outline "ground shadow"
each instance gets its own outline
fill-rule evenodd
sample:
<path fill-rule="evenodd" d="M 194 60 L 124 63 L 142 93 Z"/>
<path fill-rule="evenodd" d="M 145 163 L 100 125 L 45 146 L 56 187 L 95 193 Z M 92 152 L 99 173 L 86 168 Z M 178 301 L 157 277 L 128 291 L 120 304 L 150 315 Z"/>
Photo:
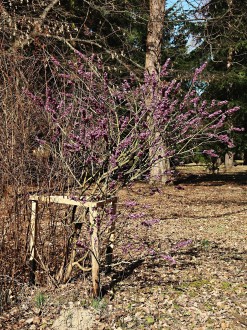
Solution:
<path fill-rule="evenodd" d="M 119 283 L 124 280 L 130 277 L 133 273 L 135 269 L 137 269 L 143 264 L 144 260 L 142 259 L 139 260 L 131 262 L 125 267 L 121 270 L 116 270 L 112 269 L 110 273 L 111 275 L 111 279 L 110 283 L 102 287 L 102 296 L 103 296 L 109 292 L 111 290 Z"/>
<path fill-rule="evenodd" d="M 175 186 L 177 184 L 207 184 L 218 186 L 224 185 L 226 183 L 231 183 L 240 185 L 244 185 L 247 184 L 247 172 L 240 172 L 236 173 L 232 173 L 206 174 L 184 174 L 179 177 L 176 178 L 174 182 Z"/>
<path fill-rule="evenodd" d="M 159 257 L 150 259 L 135 261 L 124 268 L 120 270 L 113 270 L 111 274 L 111 280 L 109 284 L 102 288 L 102 294 L 103 296 L 118 286 L 119 283 L 129 280 L 129 284 L 132 286 L 137 286 L 141 288 L 159 286 L 163 286 L 161 287 L 172 285 L 175 287 L 179 287 L 181 280 L 181 276 L 179 271 L 188 270 L 194 271 L 199 264 L 205 263 L 205 268 L 208 260 L 215 260 L 223 263 L 227 265 L 235 265 L 235 270 L 240 272 L 244 268 L 247 258 L 246 253 L 235 248 L 224 247 L 213 241 L 205 240 L 194 241 L 192 246 L 186 249 L 179 251 L 175 251 L 170 254 L 177 262 L 173 265 Z M 169 276 L 161 278 L 160 273 L 168 274 Z"/>

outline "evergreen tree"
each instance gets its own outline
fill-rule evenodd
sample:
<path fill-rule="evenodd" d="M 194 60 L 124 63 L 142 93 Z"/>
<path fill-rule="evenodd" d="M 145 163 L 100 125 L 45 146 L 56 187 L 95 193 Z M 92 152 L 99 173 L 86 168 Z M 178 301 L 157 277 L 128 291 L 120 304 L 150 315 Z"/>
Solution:
<path fill-rule="evenodd" d="M 220 100 L 229 100 L 231 105 L 239 105 L 241 110 L 235 118 L 233 124 L 237 126 L 243 126 L 247 131 L 247 95 L 246 91 L 247 87 L 247 29 L 246 31 L 247 18 L 246 14 L 247 10 L 247 1 L 221 0 L 209 0 L 197 13 L 197 22 L 191 25 L 191 30 L 194 36 L 195 48 L 191 53 L 191 63 L 195 63 L 208 61 L 207 76 L 205 77 L 204 92 L 208 97 Z M 247 136 L 244 132 L 235 136 L 235 152 L 239 153 L 244 153 L 244 160 L 247 164 Z"/>

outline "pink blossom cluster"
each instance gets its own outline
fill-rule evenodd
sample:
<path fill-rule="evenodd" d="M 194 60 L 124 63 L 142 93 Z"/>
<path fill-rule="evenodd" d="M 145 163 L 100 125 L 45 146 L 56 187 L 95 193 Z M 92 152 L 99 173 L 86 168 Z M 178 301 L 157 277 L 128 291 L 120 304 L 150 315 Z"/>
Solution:
<path fill-rule="evenodd" d="M 146 73 L 141 84 L 132 77 L 121 82 L 107 75 L 100 59 L 95 56 L 89 58 L 79 52 L 75 52 L 75 60 L 61 63 L 57 58 L 51 57 L 50 63 L 51 77 L 46 83 L 46 91 L 42 97 L 37 97 L 28 92 L 29 96 L 43 109 L 49 118 L 51 137 L 49 142 L 54 150 L 55 156 L 61 160 L 61 164 L 68 172 L 72 173 L 79 186 L 83 186 L 83 193 L 91 189 L 93 183 L 98 187 L 97 194 L 106 195 L 112 195 L 120 186 L 125 185 L 140 177 L 148 174 L 151 167 L 163 157 L 170 158 L 178 155 L 182 157 L 199 146 L 203 151 L 203 145 L 207 146 L 214 141 L 232 147 L 233 143 L 229 135 L 230 131 L 237 130 L 226 125 L 228 119 L 237 111 L 239 107 L 227 108 L 227 102 L 207 101 L 201 97 L 192 86 L 188 92 L 182 90 L 181 83 L 175 80 L 169 81 L 168 76 L 169 59 L 162 68 L 160 76 Z M 191 80 L 193 85 L 207 64 L 203 64 L 195 73 Z M 214 156 L 214 151 L 210 148 L 203 152 Z"/>

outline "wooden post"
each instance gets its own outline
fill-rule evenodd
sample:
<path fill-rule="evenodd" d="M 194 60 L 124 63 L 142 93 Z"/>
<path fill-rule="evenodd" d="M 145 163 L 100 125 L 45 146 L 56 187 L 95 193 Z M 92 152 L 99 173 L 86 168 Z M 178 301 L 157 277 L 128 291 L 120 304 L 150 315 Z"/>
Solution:
<path fill-rule="evenodd" d="M 99 297 L 100 289 L 100 283 L 99 262 L 99 244 L 98 231 L 97 214 L 97 210 L 96 206 L 92 206 L 94 207 L 89 207 L 89 213 L 91 232 L 90 231 L 91 241 L 91 253 L 92 271 L 92 275 L 93 293 L 94 297 Z"/>
<path fill-rule="evenodd" d="M 30 251 L 30 257 L 29 261 L 31 270 L 30 271 L 30 284 L 35 284 L 35 280 L 36 262 L 36 251 L 37 231 L 37 218 L 38 206 L 38 202 L 32 200 L 31 209 L 31 213 L 30 232 L 30 241 L 29 245 Z"/>
<path fill-rule="evenodd" d="M 113 256 L 113 252 L 115 236 L 115 224 L 116 206 L 117 208 L 116 200 L 113 200 L 111 204 L 112 209 L 112 213 L 113 219 L 110 229 L 110 233 L 109 238 L 107 243 L 106 254 L 106 267 L 105 272 L 108 273 L 111 271 L 111 267 Z"/>

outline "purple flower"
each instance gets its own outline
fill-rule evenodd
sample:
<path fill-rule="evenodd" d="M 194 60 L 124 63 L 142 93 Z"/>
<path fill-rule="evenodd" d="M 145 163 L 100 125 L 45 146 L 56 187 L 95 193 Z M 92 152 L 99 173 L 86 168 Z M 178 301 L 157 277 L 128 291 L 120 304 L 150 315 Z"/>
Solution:
<path fill-rule="evenodd" d="M 173 246 L 173 250 L 177 250 L 181 248 L 185 247 L 191 244 L 192 242 L 191 238 L 190 240 L 187 240 L 179 242 Z"/>
<path fill-rule="evenodd" d="M 230 138 L 228 138 L 230 137 L 225 134 L 221 134 L 223 135 L 217 135 L 218 140 L 219 140 L 225 143 L 229 143 Z"/>
<path fill-rule="evenodd" d="M 241 132 L 245 131 L 245 129 L 243 128 L 234 127 L 230 129 L 232 130 L 230 131 Z"/>
<path fill-rule="evenodd" d="M 236 112 L 237 111 L 239 111 L 240 107 L 238 106 L 235 107 L 226 111 L 225 114 L 230 115 Z"/>
<path fill-rule="evenodd" d="M 145 220 L 141 222 L 142 225 L 146 227 L 150 227 L 154 225 L 155 224 L 159 223 L 160 221 L 160 219 L 151 219 L 149 220 Z"/>
<path fill-rule="evenodd" d="M 212 118 L 216 116 L 217 116 L 222 113 L 222 110 L 217 110 L 219 111 L 215 111 L 215 112 L 208 115 L 208 118 Z"/>
<path fill-rule="evenodd" d="M 176 263 L 176 261 L 172 256 L 168 255 L 162 255 L 161 257 L 165 260 L 166 260 L 172 264 L 173 265 L 177 264 Z"/>
<path fill-rule="evenodd" d="M 224 101 L 220 101 L 218 102 L 218 106 L 227 105 L 228 103 L 228 101 L 226 100 Z"/>
<path fill-rule="evenodd" d="M 137 202 L 135 201 L 127 201 L 125 204 L 125 206 L 129 207 L 133 207 L 137 205 Z"/>
<path fill-rule="evenodd" d="M 46 140 L 40 139 L 37 137 L 35 139 L 41 146 L 46 144 L 48 142 Z"/>
<path fill-rule="evenodd" d="M 139 135 L 140 139 L 143 140 L 147 139 L 149 137 L 150 133 L 151 132 L 141 132 Z"/>
<path fill-rule="evenodd" d="M 162 67 L 161 74 L 163 76 L 167 75 L 168 74 L 167 70 L 168 72 L 168 67 L 171 61 L 171 60 L 172 59 L 168 58 L 165 63 Z"/>
<path fill-rule="evenodd" d="M 55 65 L 56 66 L 60 66 L 60 62 L 53 56 L 52 55 L 51 60 Z"/>
<path fill-rule="evenodd" d="M 59 74 L 60 77 L 63 78 L 67 79 L 71 79 L 71 75 L 69 74 Z"/>
<path fill-rule="evenodd" d="M 154 249 L 150 249 L 149 252 L 149 253 L 151 256 L 155 256 L 157 254 L 155 250 Z"/>
<path fill-rule="evenodd" d="M 199 74 L 201 74 L 206 67 L 207 66 L 207 62 L 205 62 L 205 63 L 200 66 L 202 67 L 197 68 L 195 71 L 193 79 L 193 84 L 197 79 Z"/>
<path fill-rule="evenodd" d="M 83 242 L 84 241 L 78 240 L 76 243 L 77 248 L 81 248 L 79 249 L 83 251 L 83 252 L 88 250 L 88 246 Z"/>
<path fill-rule="evenodd" d="M 109 184 L 109 189 L 114 189 L 116 186 L 117 182 L 114 180 L 112 180 Z"/>
<path fill-rule="evenodd" d="M 211 129 L 217 129 L 221 128 L 224 124 L 226 117 L 226 115 L 222 115 L 220 119 L 217 123 L 210 126 Z"/>
<path fill-rule="evenodd" d="M 137 219 L 141 218 L 146 214 L 142 213 L 133 213 L 129 215 L 129 219 Z"/>
<path fill-rule="evenodd" d="M 212 149 L 208 150 L 204 150 L 203 153 L 204 154 L 208 155 L 212 157 L 218 158 L 219 156 L 215 153 L 216 152 Z"/>

